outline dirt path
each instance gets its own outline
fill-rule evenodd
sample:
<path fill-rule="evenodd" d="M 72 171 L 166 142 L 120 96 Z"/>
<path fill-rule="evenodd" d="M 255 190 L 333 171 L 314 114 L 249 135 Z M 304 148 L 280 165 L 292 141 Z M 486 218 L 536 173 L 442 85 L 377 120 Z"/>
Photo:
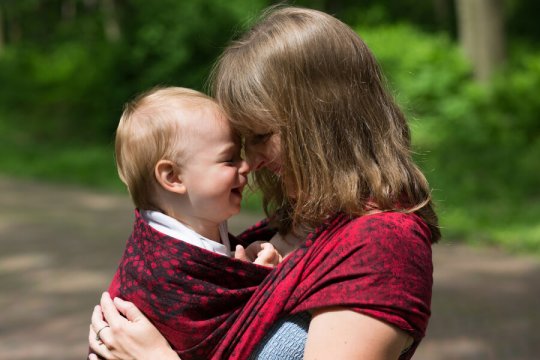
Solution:
<path fill-rule="evenodd" d="M 18 182 L 0 176 L 0 360 L 66 359 L 83 359 L 86 352 L 86 339 L 90 313 L 102 289 L 106 288 L 113 273 L 124 242 L 131 228 L 132 214 L 131 205 L 126 196 L 114 195 L 70 187 L 62 187 L 29 182 Z M 540 360 L 540 259 L 523 256 L 511 256 L 493 249 L 477 249 L 445 243 L 434 246 L 435 282 L 432 319 L 427 337 L 415 356 L 415 360 L 507 360 Z M 256 221 L 258 217 L 243 214 L 231 222 L 231 229 L 235 232 Z"/>

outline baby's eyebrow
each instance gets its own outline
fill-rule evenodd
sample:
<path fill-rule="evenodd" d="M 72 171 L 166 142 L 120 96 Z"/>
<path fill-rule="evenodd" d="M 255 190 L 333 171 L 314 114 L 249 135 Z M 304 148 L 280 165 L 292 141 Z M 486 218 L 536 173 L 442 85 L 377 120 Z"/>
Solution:
<path fill-rule="evenodd" d="M 221 154 L 225 154 L 230 152 L 236 150 L 236 149 L 239 145 L 239 144 L 232 142 L 223 147 L 222 148 L 219 153 L 221 156 Z"/>

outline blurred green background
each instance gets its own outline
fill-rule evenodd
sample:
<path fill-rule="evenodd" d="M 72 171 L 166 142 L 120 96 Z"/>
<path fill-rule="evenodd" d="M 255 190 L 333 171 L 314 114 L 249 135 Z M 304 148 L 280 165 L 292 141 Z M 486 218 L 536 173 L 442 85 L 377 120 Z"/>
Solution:
<path fill-rule="evenodd" d="M 540 3 L 534 0 L 400 0 L 299 0 L 288 4 L 317 8 L 333 14 L 357 30 L 374 52 L 388 78 L 388 84 L 407 114 L 412 128 L 415 155 L 433 187 L 445 240 L 504 246 L 508 250 L 540 254 L 540 189 L 540 28 L 537 24 Z M 124 103 L 138 93 L 156 85 L 177 85 L 203 90 L 212 64 L 231 38 L 244 30 L 263 8 L 276 2 L 261 0 L 0 0 L 0 175 L 60 183 L 73 183 L 118 192 L 124 191 L 115 171 L 113 151 L 114 132 Z M 463 29 L 464 11 L 477 12 L 473 22 L 477 25 L 496 23 L 489 40 L 468 39 Z M 471 40 L 473 50 L 487 44 L 502 51 L 483 60 L 470 51 Z M 467 3 L 483 3 L 498 15 L 476 9 L 463 10 Z M 246 209 L 259 209 L 257 194 L 247 197 Z"/>

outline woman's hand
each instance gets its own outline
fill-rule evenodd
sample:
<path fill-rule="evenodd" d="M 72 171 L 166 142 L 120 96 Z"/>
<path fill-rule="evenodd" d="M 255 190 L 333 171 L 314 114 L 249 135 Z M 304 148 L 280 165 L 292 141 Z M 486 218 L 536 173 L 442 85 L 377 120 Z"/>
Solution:
<path fill-rule="evenodd" d="M 108 292 L 104 292 L 99 305 L 94 308 L 89 335 L 89 344 L 94 353 L 89 356 L 89 360 L 98 360 L 97 354 L 106 359 L 148 359 L 179 360 L 178 356 L 159 332 L 133 303 L 116 298 L 112 300 Z M 99 337 L 95 336 L 99 331 Z"/>

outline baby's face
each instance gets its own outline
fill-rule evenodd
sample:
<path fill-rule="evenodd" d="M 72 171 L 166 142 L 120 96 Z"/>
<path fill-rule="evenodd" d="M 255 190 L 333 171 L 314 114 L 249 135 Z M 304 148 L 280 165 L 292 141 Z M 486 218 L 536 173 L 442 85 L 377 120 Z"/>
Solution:
<path fill-rule="evenodd" d="M 189 131 L 190 139 L 187 139 L 188 148 L 185 154 L 181 172 L 194 215 L 205 220 L 219 223 L 239 212 L 242 198 L 242 191 L 247 182 L 247 175 L 249 171 L 249 165 L 240 157 L 241 149 L 240 139 L 233 132 L 228 121 L 217 106 L 212 105 L 196 110 L 189 125 L 193 127 Z"/>

